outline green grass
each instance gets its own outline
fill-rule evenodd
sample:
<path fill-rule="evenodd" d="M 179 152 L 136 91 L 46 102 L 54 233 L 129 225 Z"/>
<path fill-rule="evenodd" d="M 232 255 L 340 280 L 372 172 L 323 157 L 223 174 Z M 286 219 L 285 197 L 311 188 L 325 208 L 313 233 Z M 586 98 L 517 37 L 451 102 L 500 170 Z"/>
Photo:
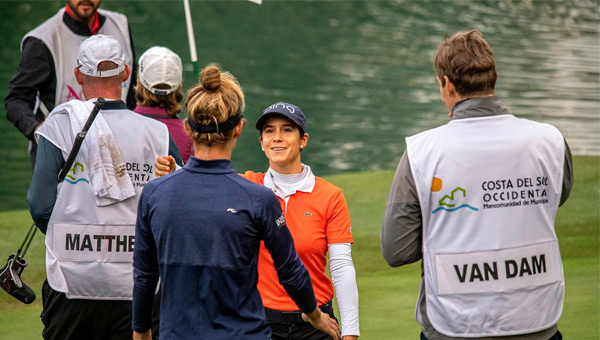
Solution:
<path fill-rule="evenodd" d="M 28 155 L 28 143 L 26 138 L 22 136 L 18 130 L 5 118 L 4 114 L 0 114 L 0 151 L 4 156 L 8 164 L 10 164 L 9 170 L 0 174 L 0 211 L 23 209 L 27 208 L 26 194 L 31 180 L 32 173 L 30 159 Z M 0 98 L 5 98 L 0 89 Z M 3 103 L 0 112 L 4 110 Z"/>
<path fill-rule="evenodd" d="M 420 281 L 420 263 L 398 268 L 390 268 L 381 257 L 378 238 L 383 210 L 394 172 L 376 172 L 331 176 L 326 178 L 343 189 L 351 211 L 354 237 L 353 256 L 356 267 L 360 299 L 360 318 L 362 339 L 417 339 L 420 328 L 414 319 L 414 309 Z M 558 326 L 566 339 L 598 339 L 600 319 L 600 289 L 599 285 L 600 253 L 599 243 L 600 175 L 600 157 L 575 157 L 575 187 L 568 202 L 559 209 L 556 224 L 562 255 L 566 284 L 566 293 L 564 309 Z M 23 275 L 24 280 L 36 291 L 38 298 L 32 305 L 24 305 L 0 291 L 0 339 L 40 339 L 42 326 L 40 321 L 41 303 L 40 291 L 44 276 L 44 240 L 38 235 L 27 256 L 30 263 Z M 28 227 L 30 219 L 27 211 L 0 212 L 0 245 L 2 260 L 18 247 Z"/>

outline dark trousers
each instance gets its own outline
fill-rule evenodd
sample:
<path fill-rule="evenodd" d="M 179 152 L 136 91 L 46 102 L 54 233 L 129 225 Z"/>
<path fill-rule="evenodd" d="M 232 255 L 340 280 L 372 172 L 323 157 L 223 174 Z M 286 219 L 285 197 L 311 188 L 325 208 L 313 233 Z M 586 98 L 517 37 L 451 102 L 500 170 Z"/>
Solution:
<path fill-rule="evenodd" d="M 547 340 L 562 340 L 562 334 L 558 331 L 549 339 Z M 423 340 L 428 340 L 424 335 L 422 332 L 420 335 L 420 339 Z"/>
<path fill-rule="evenodd" d="M 332 338 L 327 334 L 313 327 L 310 323 L 302 321 L 300 312 L 284 312 L 266 309 L 266 314 L 272 333 L 272 340 L 331 340 Z M 328 314 L 337 321 L 333 313 L 333 310 L 331 302 L 327 304 L 319 307 L 323 312 Z"/>
<path fill-rule="evenodd" d="M 42 337 L 47 340 L 118 340 L 122 339 L 132 340 L 132 305 L 130 301 L 67 299 L 65 294 L 52 289 L 45 279 L 42 289 L 43 308 L 41 319 L 44 326 Z"/>

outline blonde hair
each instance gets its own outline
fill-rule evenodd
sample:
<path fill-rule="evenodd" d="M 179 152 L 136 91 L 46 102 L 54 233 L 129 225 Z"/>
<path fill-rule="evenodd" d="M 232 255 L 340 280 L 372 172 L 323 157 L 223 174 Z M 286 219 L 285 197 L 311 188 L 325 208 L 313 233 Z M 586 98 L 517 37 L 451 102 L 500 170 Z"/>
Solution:
<path fill-rule="evenodd" d="M 167 112 L 169 117 L 174 118 L 182 111 L 182 107 L 180 103 L 183 99 L 183 95 L 180 86 L 176 90 L 168 95 L 157 95 L 151 92 L 142 85 L 138 79 L 137 85 L 135 87 L 135 97 L 137 105 L 142 106 L 163 108 Z M 171 87 L 166 84 L 159 84 L 154 87 L 160 89 L 170 89 Z"/>
<path fill-rule="evenodd" d="M 244 95 L 239 84 L 234 76 L 228 72 L 222 72 L 218 66 L 211 64 L 204 68 L 200 74 L 200 82 L 187 91 L 185 103 L 188 114 L 188 119 L 199 125 L 204 125 L 219 124 L 227 121 L 230 117 L 235 116 L 238 112 L 243 113 L 245 106 Z M 204 144 L 209 146 L 215 144 L 225 144 L 233 137 L 233 130 L 223 133 L 219 132 L 209 133 L 200 133 L 193 130 L 192 137 L 197 144 Z"/>

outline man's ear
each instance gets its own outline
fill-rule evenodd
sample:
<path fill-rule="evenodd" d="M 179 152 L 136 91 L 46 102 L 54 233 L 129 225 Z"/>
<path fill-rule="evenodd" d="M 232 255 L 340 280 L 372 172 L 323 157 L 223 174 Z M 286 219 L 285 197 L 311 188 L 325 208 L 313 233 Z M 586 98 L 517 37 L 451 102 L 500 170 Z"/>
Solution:
<path fill-rule="evenodd" d="M 126 82 L 129 77 L 131 70 L 128 64 L 125 64 L 125 68 L 123 72 L 123 78 L 122 82 Z"/>
<path fill-rule="evenodd" d="M 74 74 L 77 82 L 81 87 L 83 84 L 83 76 L 80 70 L 79 71 L 79 67 L 75 67 L 74 70 Z"/>
<path fill-rule="evenodd" d="M 456 94 L 456 90 L 454 85 L 449 79 L 447 76 L 443 76 L 445 84 L 444 88 L 445 88 L 449 96 L 455 96 Z"/>

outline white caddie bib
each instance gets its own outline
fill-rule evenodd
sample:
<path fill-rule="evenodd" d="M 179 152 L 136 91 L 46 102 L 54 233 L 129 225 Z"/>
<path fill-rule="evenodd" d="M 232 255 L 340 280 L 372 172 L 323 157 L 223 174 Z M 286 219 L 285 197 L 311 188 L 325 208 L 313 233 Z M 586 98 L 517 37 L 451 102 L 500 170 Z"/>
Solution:
<path fill-rule="evenodd" d="M 423 253 L 427 315 L 435 330 L 447 336 L 466 338 L 525 334 L 543 330 L 555 324 L 561 315 L 564 293 L 564 279 L 557 239 L 554 230 L 554 221 L 560 198 L 563 178 L 564 140 L 559 131 L 552 126 L 514 117 L 510 115 L 495 116 L 454 120 L 444 126 L 407 138 L 407 151 L 420 202 L 423 221 Z"/>
<path fill-rule="evenodd" d="M 42 41 L 48 48 L 53 58 L 56 78 L 55 106 L 73 99 L 85 100 L 81 87 L 77 82 L 74 73 L 74 69 L 77 65 L 77 58 L 79 47 L 88 37 L 75 34 L 63 23 L 64 7 L 58 13 L 24 36 L 21 43 L 21 49 L 24 41 L 29 37 L 33 37 Z M 114 38 L 120 43 L 125 56 L 125 61 L 133 71 L 133 54 L 131 50 L 131 44 L 127 19 L 123 14 L 105 10 L 97 9 L 99 13 L 107 18 L 97 34 L 107 35 Z M 122 83 L 122 98 L 125 102 L 131 81 L 131 73 L 129 79 Z"/>
<path fill-rule="evenodd" d="M 119 110 L 102 110 L 100 113 L 110 127 L 126 164 L 136 195 L 120 202 L 104 206 L 97 206 L 89 181 L 89 169 L 79 156 L 75 160 L 74 164 L 65 181 L 61 183 L 46 234 L 46 265 L 48 282 L 53 289 L 65 293 L 68 298 L 122 300 L 131 300 L 133 289 L 133 254 L 135 238 L 135 224 L 138 200 L 144 185 L 154 177 L 153 164 L 158 156 L 168 154 L 169 142 L 168 128 L 163 123 L 142 116 L 131 111 L 118 109 Z M 67 103 L 56 108 L 36 133 L 45 138 L 61 150 L 65 159 L 72 146 L 74 137 L 67 111 L 63 108 Z"/>

